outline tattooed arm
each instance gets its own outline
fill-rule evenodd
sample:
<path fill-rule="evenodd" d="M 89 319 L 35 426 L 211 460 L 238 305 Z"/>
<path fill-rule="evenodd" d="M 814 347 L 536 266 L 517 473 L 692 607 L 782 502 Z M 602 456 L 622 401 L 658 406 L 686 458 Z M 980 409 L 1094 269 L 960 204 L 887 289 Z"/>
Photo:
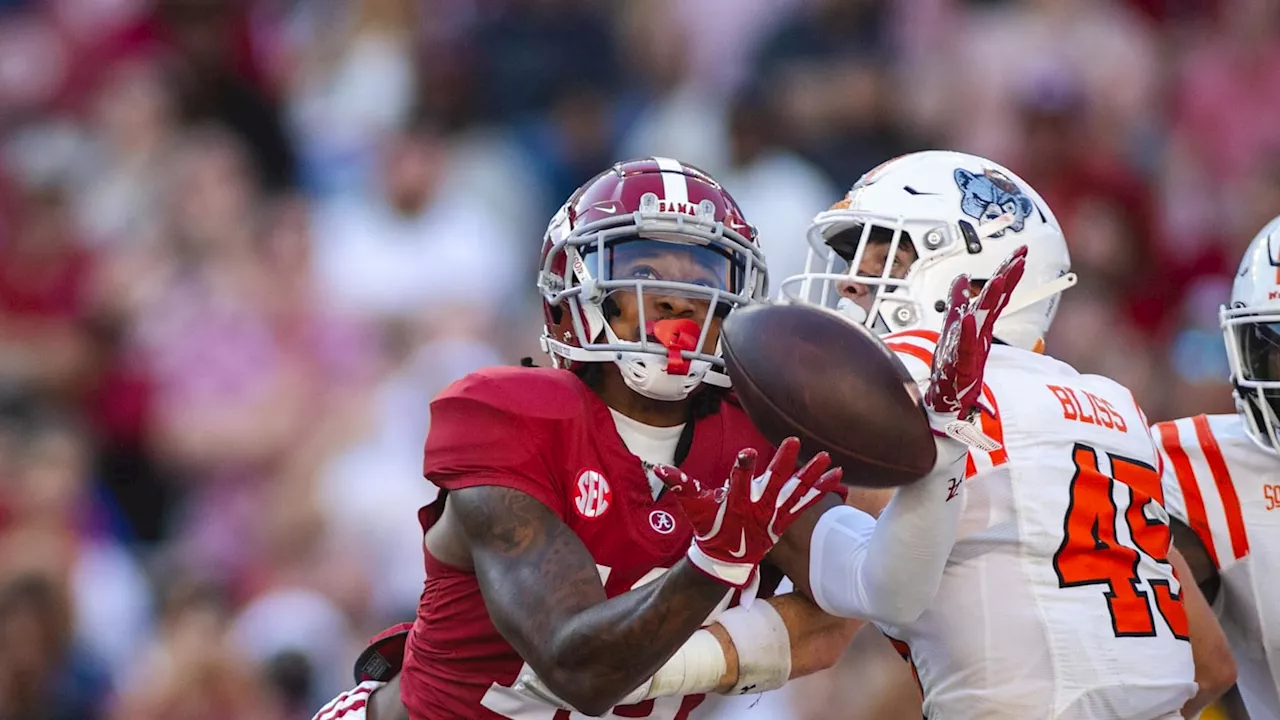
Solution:
<path fill-rule="evenodd" d="M 556 694 L 587 715 L 601 715 L 650 676 L 694 633 L 731 588 L 711 578 L 684 559 L 655 581 L 613 598 L 607 598 L 593 559 L 581 541 L 550 509 L 526 493 L 498 486 L 478 486 L 450 492 L 445 513 L 452 515 L 465 539 L 486 605 L 497 629 Z"/>

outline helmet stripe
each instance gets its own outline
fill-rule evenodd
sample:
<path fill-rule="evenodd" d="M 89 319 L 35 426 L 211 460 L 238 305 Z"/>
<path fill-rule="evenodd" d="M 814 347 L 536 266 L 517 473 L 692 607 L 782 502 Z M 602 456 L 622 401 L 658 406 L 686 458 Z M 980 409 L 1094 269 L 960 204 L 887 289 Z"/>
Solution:
<path fill-rule="evenodd" d="M 687 179 L 684 168 L 678 160 L 654 156 L 654 160 L 662 174 L 664 198 L 668 203 L 688 203 L 689 199 Z"/>

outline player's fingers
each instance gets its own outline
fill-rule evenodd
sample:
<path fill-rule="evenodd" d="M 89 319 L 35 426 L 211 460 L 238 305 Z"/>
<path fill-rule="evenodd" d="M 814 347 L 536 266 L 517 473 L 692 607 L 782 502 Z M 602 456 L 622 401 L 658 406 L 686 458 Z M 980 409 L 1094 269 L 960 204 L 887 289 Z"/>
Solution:
<path fill-rule="evenodd" d="M 795 470 L 800 450 L 800 440 L 793 436 L 785 439 L 781 442 L 767 468 L 767 472 L 771 477 L 776 479 L 778 487 L 784 482 L 795 474 Z"/>
<path fill-rule="evenodd" d="M 1006 278 L 1001 289 L 1001 293 L 997 300 L 993 313 L 993 321 L 1000 316 L 1011 302 L 1013 292 L 1018 282 L 1022 277 L 1022 273 L 1018 272 L 1016 277 Z"/>
<path fill-rule="evenodd" d="M 1028 254 L 1028 245 L 1022 245 L 1013 252 L 1002 265 L 1010 267 L 1018 266 L 1019 268 L 1024 267 Z"/>
<path fill-rule="evenodd" d="M 956 353 L 957 358 L 964 360 L 966 365 L 976 359 L 985 360 L 985 355 L 990 343 L 992 327 L 985 322 L 980 328 L 978 316 L 969 315 L 962 319 Z"/>
<path fill-rule="evenodd" d="M 1002 276 L 997 275 L 988 280 L 984 285 L 975 305 L 977 309 L 988 312 L 996 310 L 1005 296 L 1006 278 Z"/>
<path fill-rule="evenodd" d="M 986 282 L 974 305 L 974 314 L 981 318 L 984 327 L 990 326 L 999 316 L 1009 301 L 1008 278 L 1000 274 L 996 274 Z"/>
<path fill-rule="evenodd" d="M 728 480 L 728 486 L 731 491 L 735 489 L 749 490 L 758 462 L 758 452 L 753 448 L 743 448 L 738 454 Z"/>
<path fill-rule="evenodd" d="M 979 329 L 977 317 L 969 316 L 964 319 L 961 329 L 956 362 L 957 366 L 956 370 L 957 384 L 962 386 L 967 385 L 982 375 L 991 345 L 991 328 L 985 325 Z"/>
<path fill-rule="evenodd" d="M 677 468 L 669 465 L 658 465 L 653 468 L 653 472 L 666 487 L 675 492 L 693 495 L 698 493 L 701 488 L 699 483 Z"/>
<path fill-rule="evenodd" d="M 948 306 L 944 317 L 939 345 L 945 345 L 949 329 L 953 327 L 966 312 L 969 305 L 968 293 L 969 279 L 967 275 L 960 275 L 954 279 L 948 295 Z"/>
<path fill-rule="evenodd" d="M 949 295 L 949 306 L 953 308 L 959 308 L 968 304 L 969 300 L 968 294 L 971 282 L 968 275 L 963 274 L 956 277 L 953 281 Z"/>
<path fill-rule="evenodd" d="M 956 352 L 947 376 L 950 381 L 948 394 L 950 402 L 949 412 L 959 412 L 962 416 L 969 411 L 967 400 L 974 387 L 980 388 L 989 345 L 978 338 L 977 321 L 973 316 L 966 316 L 959 327 Z M 943 409 L 935 405 L 935 410 Z"/>
<path fill-rule="evenodd" d="M 1019 279 L 1022 274 L 1018 272 L 1017 277 L 1003 276 L 993 278 L 984 289 L 984 295 L 979 297 L 977 307 L 993 322 L 1002 313 L 1009 303 L 1014 285 L 1011 281 Z"/>
<path fill-rule="evenodd" d="M 795 494 L 795 500 L 782 510 L 786 516 L 785 522 L 782 526 L 784 530 L 796 518 L 818 502 L 827 494 L 834 491 L 839 484 L 843 476 L 843 468 L 837 467 L 826 471 L 812 483 L 802 487 L 803 491 Z"/>
<path fill-rule="evenodd" d="M 813 487 L 823 472 L 830 466 L 831 460 L 828 452 L 822 451 L 815 455 L 804 467 L 788 478 L 781 486 L 773 506 L 780 508 L 796 497 L 804 497 Z"/>
<path fill-rule="evenodd" d="M 1025 263 L 1028 252 L 1028 246 L 1022 244 L 1005 258 L 992 275 L 993 278 L 1007 276 L 1016 269 L 1020 272 Z"/>
<path fill-rule="evenodd" d="M 989 297 L 980 296 L 978 305 L 988 307 L 998 315 L 1007 306 L 1014 290 L 1024 275 L 1026 260 L 1026 246 L 1021 246 L 995 271 L 989 284 L 995 287 L 985 288 L 983 295 L 987 296 L 990 289 Z"/>
<path fill-rule="evenodd" d="M 1025 267 L 1027 252 L 1027 246 L 1023 245 L 1018 248 L 1003 260 L 991 274 L 989 279 L 993 280 L 1002 278 L 1007 280 L 1019 278 Z"/>
<path fill-rule="evenodd" d="M 838 466 L 830 469 L 822 475 L 814 486 L 823 496 L 827 493 L 835 491 L 842 481 L 843 475 L 843 468 Z"/>
<path fill-rule="evenodd" d="M 967 276 L 959 276 L 953 284 L 952 291 L 952 303 L 948 309 L 935 351 L 931 368 L 931 375 L 935 380 L 945 376 L 954 360 L 959 338 L 958 333 L 963 320 L 969 313 L 967 300 L 961 300 L 962 304 L 957 304 L 955 300 L 962 284 L 967 285 Z"/>
<path fill-rule="evenodd" d="M 831 464 L 831 458 L 827 452 L 823 451 L 818 453 L 805 464 L 795 475 L 805 486 L 812 486 Z"/>

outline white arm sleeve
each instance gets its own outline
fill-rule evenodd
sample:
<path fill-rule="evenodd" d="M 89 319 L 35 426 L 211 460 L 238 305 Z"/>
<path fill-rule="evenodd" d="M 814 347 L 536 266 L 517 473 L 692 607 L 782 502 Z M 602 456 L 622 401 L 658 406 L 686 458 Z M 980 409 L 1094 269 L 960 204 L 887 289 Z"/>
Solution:
<path fill-rule="evenodd" d="M 954 544 L 963 500 L 963 482 L 950 500 L 951 480 L 964 477 L 964 455 L 956 462 L 945 463 L 915 483 L 899 488 L 878 520 L 854 507 L 842 506 L 827 511 L 818 521 L 811 537 L 810 568 L 811 584 L 816 604 L 829 614 L 844 617 L 857 617 L 899 627 L 915 621 L 931 604 L 940 585 L 946 562 Z"/>

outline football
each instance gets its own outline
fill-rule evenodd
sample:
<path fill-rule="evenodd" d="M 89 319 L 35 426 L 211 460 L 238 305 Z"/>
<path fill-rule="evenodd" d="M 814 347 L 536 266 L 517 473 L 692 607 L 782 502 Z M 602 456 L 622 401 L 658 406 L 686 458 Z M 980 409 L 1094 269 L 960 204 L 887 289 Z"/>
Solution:
<path fill-rule="evenodd" d="M 902 362 L 869 329 L 833 311 L 811 306 L 760 304 L 736 310 L 725 321 L 721 334 L 722 353 L 739 403 L 763 435 L 775 446 L 790 435 L 800 438 L 804 459 L 825 450 L 844 471 L 844 484 L 871 487 L 891 487 L 910 483 L 926 475 L 934 465 L 936 449 L 915 385 Z"/>

